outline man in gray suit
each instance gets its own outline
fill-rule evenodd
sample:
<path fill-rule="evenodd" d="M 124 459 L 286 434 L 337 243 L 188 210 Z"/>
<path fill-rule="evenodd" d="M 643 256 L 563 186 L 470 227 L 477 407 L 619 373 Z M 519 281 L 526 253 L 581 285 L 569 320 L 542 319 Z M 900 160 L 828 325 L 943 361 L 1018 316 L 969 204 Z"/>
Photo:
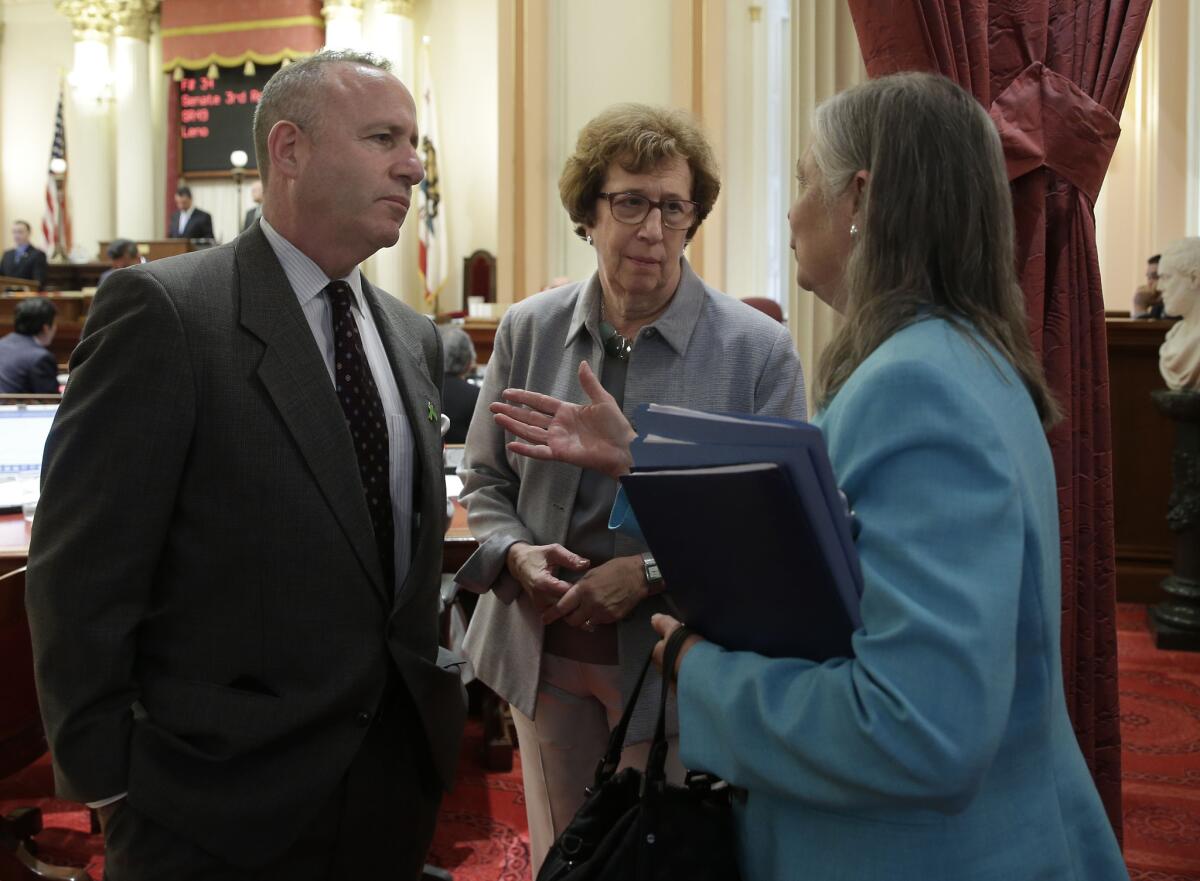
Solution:
<path fill-rule="evenodd" d="M 46 448 L 43 489 L 31 542 L 28 601 L 42 708 L 61 795 L 98 807 L 105 828 L 109 879 L 287 879 L 413 878 L 421 871 L 442 789 L 452 781 L 465 707 L 457 673 L 439 658 L 437 614 L 445 503 L 439 431 L 441 348 L 433 323 L 368 284 L 356 266 L 378 249 L 394 244 L 421 176 L 413 98 L 381 59 L 352 52 L 324 52 L 276 73 L 265 89 L 255 118 L 255 143 L 267 195 L 261 224 L 230 244 L 116 272 L 99 290 L 72 365 L 72 377 Z"/>

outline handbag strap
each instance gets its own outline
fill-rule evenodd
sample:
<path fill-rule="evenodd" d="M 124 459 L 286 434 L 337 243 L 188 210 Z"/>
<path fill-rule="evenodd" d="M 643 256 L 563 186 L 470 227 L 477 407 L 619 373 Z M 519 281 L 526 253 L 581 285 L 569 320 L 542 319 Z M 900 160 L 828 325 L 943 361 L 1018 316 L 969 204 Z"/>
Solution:
<path fill-rule="evenodd" d="M 623 751 L 626 733 L 652 661 L 652 651 L 648 654 L 621 718 L 616 727 L 612 730 L 606 752 L 597 765 L 594 777 L 593 789 L 599 789 L 616 771 L 619 765 L 621 752 Z"/>
<path fill-rule="evenodd" d="M 685 640 L 695 632 L 685 625 L 680 625 L 671 633 L 666 642 L 663 658 L 663 677 L 658 718 L 655 733 L 645 771 L 645 784 L 648 786 L 665 783 L 665 765 L 668 747 L 665 731 L 669 686 L 681 648 Z"/>
<path fill-rule="evenodd" d="M 670 678 L 683 643 L 694 631 L 682 624 L 669 637 L 665 646 L 663 668 L 664 672 L 657 723 L 645 771 L 645 784 L 665 781 L 665 764 L 668 747 L 665 732 L 667 703 Z M 615 773 L 619 765 L 627 731 L 653 657 L 653 648 L 644 663 L 621 718 L 616 727 L 612 730 L 606 751 L 596 768 L 592 790 L 597 790 Z"/>

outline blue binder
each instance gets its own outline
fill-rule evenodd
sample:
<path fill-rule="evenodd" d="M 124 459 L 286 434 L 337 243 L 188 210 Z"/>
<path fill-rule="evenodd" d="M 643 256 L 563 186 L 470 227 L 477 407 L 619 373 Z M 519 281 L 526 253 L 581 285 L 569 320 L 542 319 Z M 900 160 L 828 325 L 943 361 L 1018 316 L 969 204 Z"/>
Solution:
<path fill-rule="evenodd" d="M 635 471 L 620 479 L 637 524 L 665 574 L 668 598 L 685 621 L 704 636 L 729 649 L 820 660 L 851 655 L 850 635 L 862 624 L 858 609 L 863 581 L 853 541 L 853 521 L 838 490 L 820 430 L 810 424 L 777 418 L 708 413 L 646 404 L 633 414 L 638 436 L 631 446 Z M 613 519 L 621 519 L 619 500 Z"/>

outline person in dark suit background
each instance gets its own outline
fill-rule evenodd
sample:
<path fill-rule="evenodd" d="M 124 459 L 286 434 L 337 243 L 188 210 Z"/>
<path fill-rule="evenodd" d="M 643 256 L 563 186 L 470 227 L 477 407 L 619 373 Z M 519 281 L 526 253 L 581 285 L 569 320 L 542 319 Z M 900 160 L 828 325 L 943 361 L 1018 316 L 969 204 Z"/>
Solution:
<path fill-rule="evenodd" d="M 37 281 L 39 288 L 44 288 L 47 270 L 47 258 L 45 253 L 30 243 L 31 226 L 25 220 L 18 220 L 13 223 L 12 232 L 14 248 L 5 251 L 0 261 L 0 275 Z"/>
<path fill-rule="evenodd" d="M 381 58 L 349 51 L 320 53 L 277 72 L 265 87 L 255 116 L 255 144 L 266 193 L 262 223 L 225 245 L 115 272 L 97 292 L 72 368 L 72 378 L 47 444 L 42 492 L 31 542 L 27 600 L 41 703 L 60 793 L 98 809 L 106 836 L 106 875 L 112 881 L 168 878 L 277 879 L 415 878 L 429 846 L 441 790 L 453 781 L 466 701 L 454 664 L 438 647 L 439 586 L 445 517 L 440 421 L 441 343 L 433 323 L 367 282 L 357 264 L 395 241 L 422 176 L 413 98 Z"/>
<path fill-rule="evenodd" d="M 255 205 L 246 211 L 241 231 L 245 231 L 250 228 L 253 224 L 262 214 L 263 189 L 261 180 L 255 180 L 251 185 L 250 190 L 250 194 Z"/>
<path fill-rule="evenodd" d="M 50 300 L 41 297 L 22 300 L 14 310 L 14 331 L 0 339 L 0 393 L 15 394 L 54 394 L 59 391 L 56 359 L 48 348 L 57 330 L 56 308 Z"/>
<path fill-rule="evenodd" d="M 175 193 L 176 211 L 172 214 L 167 231 L 168 237 L 194 239 L 211 239 L 215 238 L 210 214 L 194 206 L 192 192 L 188 186 L 179 186 Z"/>
<path fill-rule="evenodd" d="M 448 324 L 441 329 L 444 357 L 443 394 L 444 412 L 450 419 L 450 426 L 444 438 L 445 442 L 451 444 L 465 444 L 467 433 L 480 391 L 479 387 L 467 381 L 466 377 L 475 366 L 476 352 L 469 335 L 461 328 Z"/>

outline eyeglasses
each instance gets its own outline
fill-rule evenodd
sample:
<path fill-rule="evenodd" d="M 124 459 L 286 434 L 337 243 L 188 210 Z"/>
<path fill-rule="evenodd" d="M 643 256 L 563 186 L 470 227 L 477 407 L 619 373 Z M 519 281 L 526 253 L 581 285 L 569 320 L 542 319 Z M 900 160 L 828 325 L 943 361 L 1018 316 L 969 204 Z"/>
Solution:
<path fill-rule="evenodd" d="M 678 199 L 655 201 L 636 193 L 625 192 L 619 193 L 606 193 L 602 192 L 597 195 L 607 199 L 614 219 L 625 224 L 636 225 L 642 223 L 652 209 L 660 209 L 663 225 L 668 228 L 678 230 L 688 230 L 693 226 L 698 212 L 699 204 L 693 201 Z"/>

